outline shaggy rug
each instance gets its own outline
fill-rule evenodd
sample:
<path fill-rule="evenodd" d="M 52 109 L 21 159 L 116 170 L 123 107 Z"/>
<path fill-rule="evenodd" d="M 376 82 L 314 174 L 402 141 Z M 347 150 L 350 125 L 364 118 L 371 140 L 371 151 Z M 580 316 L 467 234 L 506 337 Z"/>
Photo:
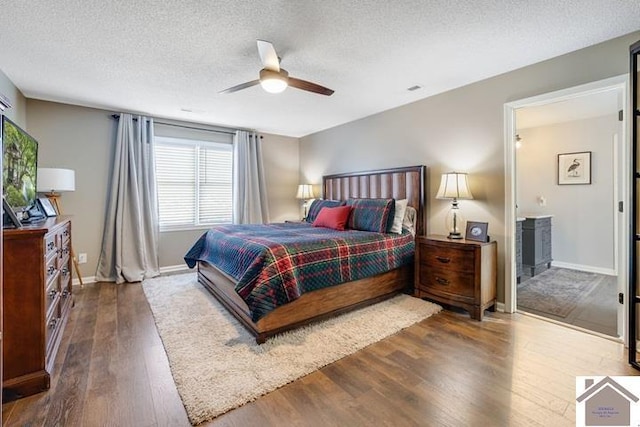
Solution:
<path fill-rule="evenodd" d="M 577 306 L 578 302 L 594 289 L 602 279 L 603 275 L 575 270 L 553 267 L 517 286 L 517 304 L 519 308 L 530 309 L 566 318 Z"/>
<path fill-rule="evenodd" d="M 234 318 L 198 283 L 195 272 L 179 275 L 162 277 L 144 281 L 143 286 L 168 357 L 173 377 L 191 423 L 196 425 L 255 399 L 292 381 L 395 333 L 440 311 L 440 306 L 405 295 L 400 295 L 386 301 L 273 337 L 261 345 L 257 345 L 253 336 Z"/>

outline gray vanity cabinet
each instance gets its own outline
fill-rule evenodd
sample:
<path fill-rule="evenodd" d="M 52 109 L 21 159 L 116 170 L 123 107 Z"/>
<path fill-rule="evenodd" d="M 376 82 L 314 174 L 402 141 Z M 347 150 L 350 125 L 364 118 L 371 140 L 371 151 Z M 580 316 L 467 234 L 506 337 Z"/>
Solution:
<path fill-rule="evenodd" d="M 523 273 L 522 243 L 522 237 L 523 227 L 522 229 L 524 219 L 518 219 L 516 222 L 516 230 L 515 234 L 516 244 L 516 275 L 517 283 L 520 283 L 520 279 Z"/>
<path fill-rule="evenodd" d="M 551 216 L 539 216 L 535 217 L 526 217 L 522 224 L 522 267 L 529 270 L 530 276 L 534 276 L 551 267 L 552 258 L 552 244 L 551 239 L 552 237 Z"/>

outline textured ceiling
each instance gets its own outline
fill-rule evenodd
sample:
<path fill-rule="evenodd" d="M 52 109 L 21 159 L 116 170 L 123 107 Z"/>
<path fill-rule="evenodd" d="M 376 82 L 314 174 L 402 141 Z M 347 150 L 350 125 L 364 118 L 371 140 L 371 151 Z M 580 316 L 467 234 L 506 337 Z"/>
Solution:
<path fill-rule="evenodd" d="M 261 131 L 293 136 L 302 136 L 401 105 L 640 29 L 640 2 L 636 0 L 404 0 L 357 0 L 203 1 L 139 0 L 130 2 L 118 0 L 4 1 L 0 10 L 0 68 L 27 97 L 198 122 L 257 129 Z M 217 91 L 257 78 L 260 65 L 255 39 L 271 40 L 282 59 L 282 66 L 295 77 L 316 82 L 336 91 L 330 98 L 290 88 L 278 95 L 268 94 L 258 86 L 223 96 Z M 421 85 L 422 89 L 410 92 L 407 87 Z"/>

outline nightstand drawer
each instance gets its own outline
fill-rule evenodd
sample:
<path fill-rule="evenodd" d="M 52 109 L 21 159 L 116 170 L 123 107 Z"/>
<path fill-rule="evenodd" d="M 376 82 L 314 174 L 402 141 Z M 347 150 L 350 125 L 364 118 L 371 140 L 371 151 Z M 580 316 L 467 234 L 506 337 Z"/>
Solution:
<path fill-rule="evenodd" d="M 427 243 L 422 248 L 420 252 L 420 264 L 428 267 L 435 268 L 473 273 L 475 266 L 475 260 L 473 256 L 473 248 L 459 247 L 461 248 L 454 248 L 443 246 L 438 246 Z"/>
<path fill-rule="evenodd" d="M 467 273 L 459 271 L 451 271 L 446 269 L 434 268 L 430 268 L 421 264 L 420 271 L 420 278 L 418 287 L 428 292 L 439 293 L 445 295 L 454 295 L 470 297 L 474 297 L 474 275 L 473 271 Z"/>

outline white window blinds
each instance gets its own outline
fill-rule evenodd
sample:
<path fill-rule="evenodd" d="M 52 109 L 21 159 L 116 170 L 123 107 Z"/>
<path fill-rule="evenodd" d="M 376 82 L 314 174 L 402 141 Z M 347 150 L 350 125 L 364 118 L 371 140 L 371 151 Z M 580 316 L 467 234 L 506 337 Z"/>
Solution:
<path fill-rule="evenodd" d="M 232 219 L 232 144 L 157 136 L 155 142 L 156 176 L 157 180 L 160 230 L 183 229 L 205 227 L 216 224 L 231 223 Z"/>

